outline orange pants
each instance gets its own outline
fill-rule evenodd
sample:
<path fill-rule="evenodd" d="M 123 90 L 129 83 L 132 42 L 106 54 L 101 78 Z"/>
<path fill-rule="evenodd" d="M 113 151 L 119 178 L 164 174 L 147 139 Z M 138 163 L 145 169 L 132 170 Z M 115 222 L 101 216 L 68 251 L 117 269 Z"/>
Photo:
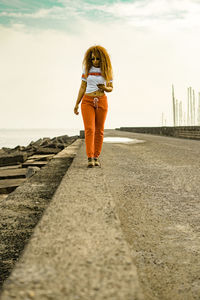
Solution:
<path fill-rule="evenodd" d="M 85 137 L 86 151 L 87 157 L 99 157 L 102 147 L 103 143 L 104 131 L 104 125 L 106 118 L 108 107 L 107 97 L 108 96 L 104 95 L 100 97 L 95 97 L 89 96 L 85 94 L 82 99 L 81 108 L 85 131 Z"/>

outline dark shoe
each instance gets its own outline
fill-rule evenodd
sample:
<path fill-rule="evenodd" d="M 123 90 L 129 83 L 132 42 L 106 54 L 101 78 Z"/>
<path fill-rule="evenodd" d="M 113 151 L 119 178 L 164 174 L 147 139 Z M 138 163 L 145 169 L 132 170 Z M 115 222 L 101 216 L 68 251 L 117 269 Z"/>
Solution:
<path fill-rule="evenodd" d="M 94 166 L 94 162 L 93 158 L 88 158 L 88 168 L 92 168 Z"/>
<path fill-rule="evenodd" d="M 100 162 L 98 158 L 94 158 L 94 164 L 95 166 L 99 166 L 100 167 L 101 166 Z"/>

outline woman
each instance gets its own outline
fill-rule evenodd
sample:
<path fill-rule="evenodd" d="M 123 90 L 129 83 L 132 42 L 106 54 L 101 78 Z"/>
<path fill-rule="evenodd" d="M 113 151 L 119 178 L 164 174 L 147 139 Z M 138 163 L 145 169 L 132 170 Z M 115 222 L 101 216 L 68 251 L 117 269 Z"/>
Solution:
<path fill-rule="evenodd" d="M 113 76 L 112 66 L 109 55 L 106 49 L 101 46 L 97 45 L 89 48 L 86 52 L 83 61 L 83 65 L 82 82 L 79 91 L 74 111 L 75 114 L 79 115 L 78 109 L 80 101 L 82 100 L 81 107 L 81 111 L 84 123 L 85 133 L 86 152 L 88 159 L 88 167 L 100 166 L 99 157 L 102 148 L 104 132 L 104 125 L 108 109 L 107 97 L 105 92 L 112 92 L 113 88 L 112 80 Z"/>

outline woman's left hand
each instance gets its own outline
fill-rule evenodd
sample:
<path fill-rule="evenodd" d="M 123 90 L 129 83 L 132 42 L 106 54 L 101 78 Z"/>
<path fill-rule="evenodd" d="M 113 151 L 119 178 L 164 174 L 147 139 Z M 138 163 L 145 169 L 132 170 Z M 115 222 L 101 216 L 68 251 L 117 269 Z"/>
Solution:
<path fill-rule="evenodd" d="M 101 92 L 102 90 L 102 92 L 106 90 L 106 88 L 104 84 L 97 84 L 98 87 Z"/>

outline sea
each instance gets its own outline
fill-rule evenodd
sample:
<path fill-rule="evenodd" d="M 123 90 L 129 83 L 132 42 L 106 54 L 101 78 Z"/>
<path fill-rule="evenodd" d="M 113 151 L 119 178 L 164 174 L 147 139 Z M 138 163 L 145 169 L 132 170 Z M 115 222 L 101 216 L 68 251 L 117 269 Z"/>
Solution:
<path fill-rule="evenodd" d="M 22 146 L 27 146 L 29 145 L 31 141 L 36 141 L 41 138 L 47 137 L 51 138 L 64 135 L 72 136 L 79 135 L 80 133 L 80 129 L 73 129 L 75 128 L 69 129 L 46 129 L 40 128 L 38 129 L 0 129 L 0 149 L 3 147 L 13 148 L 19 145 Z"/>

